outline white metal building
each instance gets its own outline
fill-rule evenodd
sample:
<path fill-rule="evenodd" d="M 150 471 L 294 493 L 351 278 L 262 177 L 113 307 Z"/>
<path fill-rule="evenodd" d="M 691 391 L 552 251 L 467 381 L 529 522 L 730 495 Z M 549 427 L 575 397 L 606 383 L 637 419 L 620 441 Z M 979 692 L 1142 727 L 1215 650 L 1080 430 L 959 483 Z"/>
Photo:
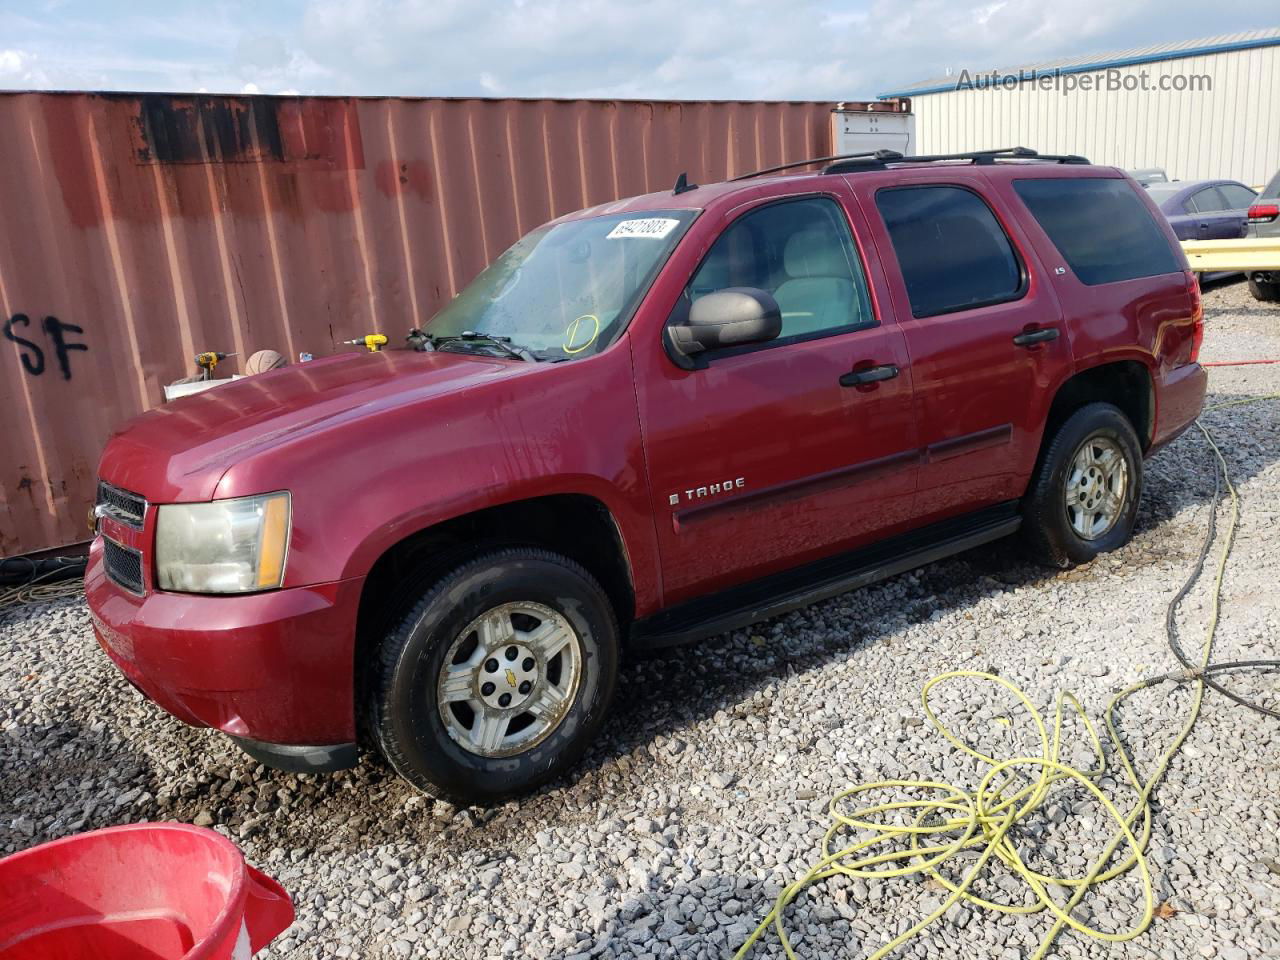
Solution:
<path fill-rule="evenodd" d="M 1276 28 L 997 70 L 965 70 L 879 95 L 911 98 L 916 121 L 917 153 L 930 154 L 1022 145 L 1044 152 L 1082 154 L 1094 162 L 1128 168 L 1162 167 L 1171 179 L 1232 178 L 1253 185 L 1265 184 L 1280 168 L 1280 28 Z"/>

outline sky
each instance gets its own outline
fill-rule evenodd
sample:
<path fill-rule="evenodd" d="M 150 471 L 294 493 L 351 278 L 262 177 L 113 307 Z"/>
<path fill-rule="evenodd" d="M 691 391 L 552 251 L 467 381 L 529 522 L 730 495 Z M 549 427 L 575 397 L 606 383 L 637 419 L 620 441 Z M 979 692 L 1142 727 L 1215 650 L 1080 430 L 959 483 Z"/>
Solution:
<path fill-rule="evenodd" d="M 0 0 L 0 88 L 366 95 L 857 100 L 951 71 L 1007 68 L 1058 57 L 1109 51 L 1280 25 L 1277 0 L 1059 0 L 629 0 L 270 0 L 188 3 L 181 0 Z"/>

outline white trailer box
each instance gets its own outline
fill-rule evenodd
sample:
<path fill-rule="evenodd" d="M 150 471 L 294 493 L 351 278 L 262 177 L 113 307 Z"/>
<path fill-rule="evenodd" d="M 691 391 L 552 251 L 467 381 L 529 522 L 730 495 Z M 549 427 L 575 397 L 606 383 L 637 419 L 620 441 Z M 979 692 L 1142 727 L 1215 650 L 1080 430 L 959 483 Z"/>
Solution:
<path fill-rule="evenodd" d="M 833 152 L 837 155 L 868 152 L 884 149 L 896 151 L 904 155 L 912 155 L 916 150 L 915 117 L 911 110 L 911 100 L 906 97 L 878 101 L 840 103 L 832 113 L 832 136 Z"/>

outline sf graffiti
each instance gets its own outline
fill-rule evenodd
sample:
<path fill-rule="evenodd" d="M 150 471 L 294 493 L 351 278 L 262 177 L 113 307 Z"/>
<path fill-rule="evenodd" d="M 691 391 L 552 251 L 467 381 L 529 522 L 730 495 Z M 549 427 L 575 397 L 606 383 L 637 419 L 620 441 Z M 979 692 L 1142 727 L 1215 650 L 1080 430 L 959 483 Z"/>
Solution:
<path fill-rule="evenodd" d="M 72 380 L 71 352 L 80 351 L 89 351 L 88 345 L 77 340 L 69 339 L 69 335 L 83 335 L 83 327 L 64 322 L 53 316 L 46 316 L 37 329 L 26 314 L 18 313 L 9 318 L 4 324 L 3 333 L 5 339 L 16 344 L 22 366 L 28 375 L 38 377 L 44 374 L 47 368 L 46 348 L 36 341 L 19 333 L 18 328 L 33 335 L 43 332 L 43 339 L 51 350 L 63 380 Z"/>

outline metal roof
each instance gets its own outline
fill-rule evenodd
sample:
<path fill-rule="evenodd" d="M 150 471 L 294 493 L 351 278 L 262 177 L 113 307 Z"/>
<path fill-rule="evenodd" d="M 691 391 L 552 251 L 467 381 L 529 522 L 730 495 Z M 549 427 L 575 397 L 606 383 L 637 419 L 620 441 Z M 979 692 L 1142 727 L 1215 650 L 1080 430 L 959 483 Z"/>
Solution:
<path fill-rule="evenodd" d="M 1083 73 L 1147 63 L 1280 45 L 1280 27 L 1157 45 L 1152 45 L 1105 53 L 1063 58 L 1005 69 L 969 71 L 975 81 L 994 72 L 1002 76 L 1012 75 L 1027 80 L 1043 75 Z M 955 91 L 959 73 L 945 76 L 937 77 L 878 95 L 881 99 L 905 96 L 916 96 Z"/>

